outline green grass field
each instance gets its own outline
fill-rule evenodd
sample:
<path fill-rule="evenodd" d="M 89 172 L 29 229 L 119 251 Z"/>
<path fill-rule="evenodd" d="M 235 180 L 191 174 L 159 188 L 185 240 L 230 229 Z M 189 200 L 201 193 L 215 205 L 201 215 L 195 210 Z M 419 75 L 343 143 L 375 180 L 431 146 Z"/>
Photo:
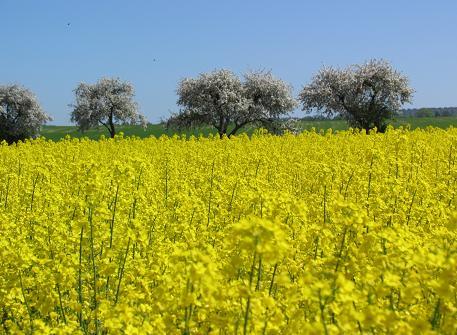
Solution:
<path fill-rule="evenodd" d="M 145 137 L 154 136 L 158 137 L 164 134 L 170 136 L 177 134 L 193 135 L 197 136 L 201 134 L 205 136 L 211 133 L 217 133 L 214 129 L 207 127 L 181 132 L 169 130 L 165 129 L 161 124 L 153 124 L 144 129 L 138 126 L 118 126 L 116 129 L 117 132 L 123 132 L 125 136 L 133 136 Z M 101 126 L 82 133 L 74 126 L 53 126 L 49 125 L 42 128 L 41 135 L 48 139 L 58 140 L 68 135 L 72 137 L 87 137 L 93 139 L 98 139 L 102 135 L 109 136 L 107 129 Z M 417 118 L 411 117 L 405 118 L 401 117 L 393 121 L 392 124 L 395 127 L 410 125 L 411 129 L 420 128 L 424 128 L 428 126 L 432 126 L 442 128 L 447 128 L 451 126 L 457 126 L 457 117 L 443 117 Z M 303 128 L 309 130 L 314 127 L 317 130 L 326 130 L 330 128 L 334 130 L 344 130 L 348 128 L 347 123 L 343 120 L 316 120 L 308 121 L 302 121 Z M 253 128 L 246 128 L 244 131 L 252 134 Z"/>

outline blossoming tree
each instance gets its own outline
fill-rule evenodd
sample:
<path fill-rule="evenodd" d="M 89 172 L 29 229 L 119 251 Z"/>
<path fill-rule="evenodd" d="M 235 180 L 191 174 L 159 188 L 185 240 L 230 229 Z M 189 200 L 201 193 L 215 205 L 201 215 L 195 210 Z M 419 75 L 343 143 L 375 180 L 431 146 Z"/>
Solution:
<path fill-rule="evenodd" d="M 361 65 L 352 65 L 343 69 L 324 67 L 314 76 L 310 84 L 304 87 L 299 96 L 304 111 L 311 112 L 316 109 L 323 114 L 329 116 L 340 115 L 347 120 L 350 126 L 367 130 L 376 127 L 379 131 L 383 132 L 387 126 L 386 121 L 396 115 L 403 104 L 411 101 L 413 91 L 409 86 L 408 78 L 397 71 L 387 61 L 373 59 Z"/>
<path fill-rule="evenodd" d="M 41 126 L 52 119 L 42 110 L 35 96 L 31 91 L 18 85 L 6 85 L 0 87 L 0 141 L 4 140 L 9 143 L 28 138 L 38 135 Z"/>
<path fill-rule="evenodd" d="M 146 126 L 147 122 L 143 115 L 139 113 L 137 103 L 133 100 L 134 96 L 134 88 L 129 82 L 122 81 L 118 78 L 102 78 L 95 84 L 80 83 L 75 90 L 76 103 L 72 107 L 74 108 L 71 114 L 71 120 L 76 123 L 81 131 L 83 131 L 99 125 L 102 125 L 107 128 L 112 138 L 115 136 L 116 132 L 115 126 L 120 123 L 139 124 Z"/>
<path fill-rule="evenodd" d="M 274 77 L 270 72 L 259 71 L 246 74 L 243 81 L 229 70 L 224 69 L 202 74 L 197 78 L 185 78 L 179 84 L 177 92 L 178 96 L 178 104 L 184 109 L 172 115 L 167 122 L 167 127 L 182 129 L 205 125 L 209 125 L 216 128 L 221 138 L 225 135 L 229 137 L 246 125 L 254 123 L 268 124 L 291 111 L 297 105 L 291 94 L 291 87 L 283 81 Z"/>

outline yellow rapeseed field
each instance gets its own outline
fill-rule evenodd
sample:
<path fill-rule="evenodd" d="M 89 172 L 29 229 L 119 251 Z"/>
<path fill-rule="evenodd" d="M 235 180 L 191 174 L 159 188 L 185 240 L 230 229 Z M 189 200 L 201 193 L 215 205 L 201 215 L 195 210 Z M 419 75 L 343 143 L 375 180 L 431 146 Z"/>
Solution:
<path fill-rule="evenodd" d="M 8 334 L 317 334 L 457 334 L 457 198 L 457 129 L 443 130 L 428 128 L 423 130 L 391 129 L 386 133 L 366 135 L 349 131 L 335 134 L 308 132 L 298 135 L 273 136 L 259 132 L 250 138 L 244 135 L 230 139 L 165 137 L 144 139 L 119 137 L 97 141 L 70 139 L 54 142 L 39 139 L 11 146 L 0 145 L 0 332 Z"/>

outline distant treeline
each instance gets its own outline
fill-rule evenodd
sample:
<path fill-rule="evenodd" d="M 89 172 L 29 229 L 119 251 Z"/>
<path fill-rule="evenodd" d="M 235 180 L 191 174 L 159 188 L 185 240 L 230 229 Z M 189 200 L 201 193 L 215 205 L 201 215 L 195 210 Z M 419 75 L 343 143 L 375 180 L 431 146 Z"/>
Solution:
<path fill-rule="evenodd" d="M 400 115 L 407 117 L 426 117 L 449 116 L 457 116 L 457 107 L 443 107 L 439 108 L 420 108 L 404 109 L 400 111 Z"/>
<path fill-rule="evenodd" d="M 404 117 L 436 117 L 457 116 L 457 107 L 436 107 L 434 108 L 417 108 L 403 109 L 399 111 L 399 116 Z M 298 119 L 313 121 L 314 120 L 320 120 L 331 119 L 335 120 L 344 119 L 340 116 L 330 117 L 331 118 L 316 114 L 312 114 Z"/>

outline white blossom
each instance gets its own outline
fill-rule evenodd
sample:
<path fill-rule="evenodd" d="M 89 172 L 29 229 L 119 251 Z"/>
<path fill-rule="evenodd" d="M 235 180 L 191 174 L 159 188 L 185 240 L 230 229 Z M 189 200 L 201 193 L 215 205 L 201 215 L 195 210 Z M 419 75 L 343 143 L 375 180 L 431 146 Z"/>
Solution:
<path fill-rule="evenodd" d="M 146 119 L 138 111 L 138 106 L 134 99 L 134 88 L 129 82 L 122 81 L 118 78 L 102 78 L 94 85 L 82 83 L 74 90 L 76 101 L 74 105 L 70 105 L 74 108 L 71 114 L 71 120 L 77 124 L 79 129 L 83 131 L 99 125 L 105 126 L 108 130 L 112 138 L 116 133 L 115 126 L 119 124 L 140 124 L 145 127 L 147 124 Z"/>
<path fill-rule="evenodd" d="M 179 98 L 177 103 L 184 108 L 180 112 L 171 116 L 167 122 L 168 127 L 186 128 L 204 125 L 209 125 L 217 129 L 220 136 L 226 135 L 230 137 L 245 125 L 256 122 L 265 123 L 274 120 L 290 111 L 295 107 L 296 103 L 291 94 L 291 87 L 282 81 L 273 77 L 270 72 L 255 72 L 244 75 L 244 82 L 238 78 L 234 73 L 228 70 L 224 69 L 202 74 L 197 78 L 185 78 L 179 84 L 177 92 Z"/>
<path fill-rule="evenodd" d="M 10 143 L 28 138 L 38 136 L 41 126 L 47 122 L 53 120 L 42 109 L 35 96 L 31 91 L 18 85 L 8 85 L 4 86 L 0 86 L 0 141 L 4 140 Z"/>
<path fill-rule="evenodd" d="M 386 125 L 385 121 L 396 115 L 403 104 L 411 101 L 413 91 L 409 86 L 408 78 L 395 70 L 387 61 L 373 59 L 361 65 L 352 65 L 343 69 L 339 69 L 331 67 L 324 67 L 315 75 L 310 84 L 304 87 L 299 97 L 305 111 L 310 112 L 315 109 L 328 116 L 340 115 L 346 119 L 351 126 L 368 130 L 374 127 L 381 131 L 385 130 Z"/>

